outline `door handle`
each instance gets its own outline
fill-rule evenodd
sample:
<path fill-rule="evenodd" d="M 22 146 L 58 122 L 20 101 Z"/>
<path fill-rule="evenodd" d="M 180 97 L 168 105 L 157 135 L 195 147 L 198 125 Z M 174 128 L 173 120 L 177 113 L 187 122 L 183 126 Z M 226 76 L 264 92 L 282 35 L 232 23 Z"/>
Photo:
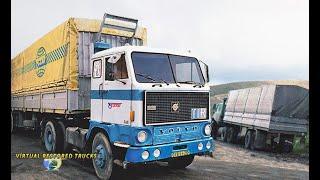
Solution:
<path fill-rule="evenodd" d="M 99 84 L 99 96 L 101 97 L 103 93 L 103 83 Z"/>

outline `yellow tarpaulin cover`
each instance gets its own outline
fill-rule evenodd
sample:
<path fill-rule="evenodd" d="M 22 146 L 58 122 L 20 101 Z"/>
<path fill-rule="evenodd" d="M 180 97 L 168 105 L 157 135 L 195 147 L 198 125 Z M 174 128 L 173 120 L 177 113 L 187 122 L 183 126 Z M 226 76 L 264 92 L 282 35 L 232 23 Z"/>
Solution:
<path fill-rule="evenodd" d="M 18 55 L 12 60 L 11 72 L 11 90 L 12 94 L 28 92 L 46 89 L 53 87 L 62 86 L 66 89 L 74 90 L 78 90 L 78 78 L 77 44 L 78 32 L 82 31 L 89 32 L 98 32 L 99 30 L 101 21 L 97 20 L 85 19 L 71 18 L 60 25 L 38 40 Z M 104 34 L 108 34 L 120 36 L 131 37 L 133 33 L 117 30 L 105 29 L 101 32 Z M 146 29 L 141 27 L 137 29 L 136 38 L 142 39 L 144 45 L 146 45 Z"/>

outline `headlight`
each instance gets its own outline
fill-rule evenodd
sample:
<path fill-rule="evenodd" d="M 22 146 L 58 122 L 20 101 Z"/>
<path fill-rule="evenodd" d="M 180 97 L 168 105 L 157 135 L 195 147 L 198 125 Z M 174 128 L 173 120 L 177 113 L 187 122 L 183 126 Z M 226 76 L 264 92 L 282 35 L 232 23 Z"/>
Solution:
<path fill-rule="evenodd" d="M 138 141 L 141 143 L 145 142 L 147 138 L 147 133 L 144 131 L 140 131 L 137 136 Z"/>
<path fill-rule="evenodd" d="M 212 125 L 209 124 L 205 125 L 204 131 L 207 136 L 210 136 L 211 134 L 211 126 Z"/>

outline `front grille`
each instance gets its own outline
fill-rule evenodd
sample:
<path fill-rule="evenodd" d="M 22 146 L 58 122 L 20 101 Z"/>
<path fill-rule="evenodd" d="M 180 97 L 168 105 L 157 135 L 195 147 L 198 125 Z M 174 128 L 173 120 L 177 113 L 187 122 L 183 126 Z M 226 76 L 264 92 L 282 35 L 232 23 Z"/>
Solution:
<path fill-rule="evenodd" d="M 146 92 L 145 109 L 145 121 L 146 125 L 155 124 L 184 122 L 193 121 L 201 121 L 199 120 L 191 119 L 191 108 L 207 108 L 207 119 L 209 116 L 209 92 Z M 179 103 L 179 107 L 177 111 L 173 111 L 172 107 L 174 103 Z"/>

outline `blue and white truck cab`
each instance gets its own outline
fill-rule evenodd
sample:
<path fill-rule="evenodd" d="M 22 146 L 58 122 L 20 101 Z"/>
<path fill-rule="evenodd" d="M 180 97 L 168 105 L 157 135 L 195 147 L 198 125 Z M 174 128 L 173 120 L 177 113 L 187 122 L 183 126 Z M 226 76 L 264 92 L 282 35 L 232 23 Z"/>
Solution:
<path fill-rule="evenodd" d="M 207 66 L 189 53 L 185 53 L 155 49 L 139 46 L 123 46 L 98 52 L 93 55 L 91 62 L 92 71 L 91 86 L 91 110 L 89 130 L 86 134 L 86 141 L 92 141 L 92 153 L 97 153 L 97 158 L 92 161 L 99 178 L 109 177 L 116 152 L 120 161 L 115 161 L 125 166 L 129 163 L 142 163 L 161 160 L 168 161 L 169 166 L 180 168 L 185 167 L 192 163 L 194 156 L 209 153 L 214 150 L 214 143 L 211 134 L 211 126 L 209 92 Z"/>

